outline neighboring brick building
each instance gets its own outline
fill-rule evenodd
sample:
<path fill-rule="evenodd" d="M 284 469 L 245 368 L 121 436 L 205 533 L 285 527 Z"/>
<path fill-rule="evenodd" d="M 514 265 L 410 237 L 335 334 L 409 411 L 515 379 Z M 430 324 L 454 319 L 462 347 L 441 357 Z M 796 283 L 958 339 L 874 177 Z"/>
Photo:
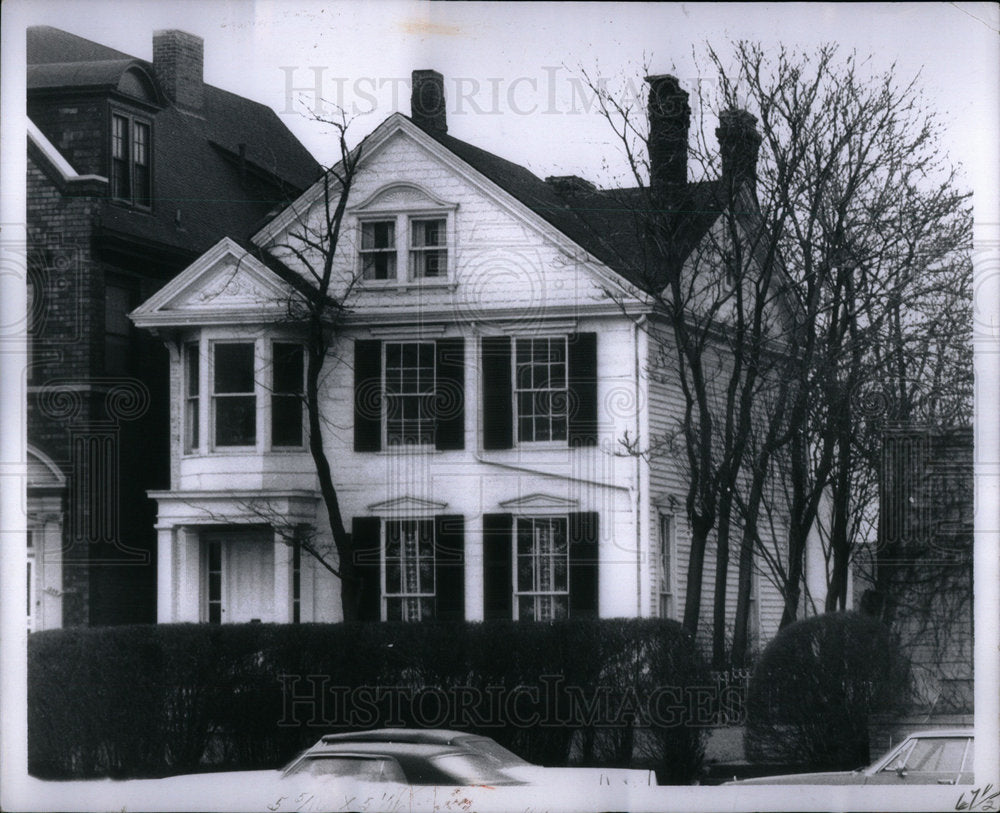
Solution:
<path fill-rule="evenodd" d="M 862 596 L 862 609 L 881 618 L 892 626 L 913 666 L 916 714 L 934 716 L 972 713 L 973 697 L 973 440 L 971 428 L 934 429 L 918 426 L 888 428 L 884 433 L 880 498 L 879 545 L 874 557 L 874 586 Z"/>
<path fill-rule="evenodd" d="M 317 178 L 317 163 L 269 108 L 202 82 L 202 39 L 180 31 L 155 32 L 151 63 L 51 27 L 33 27 L 27 33 L 29 308 L 29 630 L 68 625 L 155 621 L 155 506 L 145 491 L 169 484 L 167 353 L 160 340 L 133 329 L 125 315 L 224 235 L 248 236 L 258 222 Z"/>

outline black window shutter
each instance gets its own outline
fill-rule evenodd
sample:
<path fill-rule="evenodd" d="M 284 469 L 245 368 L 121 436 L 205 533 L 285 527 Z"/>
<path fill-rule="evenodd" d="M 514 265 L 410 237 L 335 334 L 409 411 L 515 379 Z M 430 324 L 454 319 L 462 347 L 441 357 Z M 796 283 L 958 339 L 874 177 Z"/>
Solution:
<path fill-rule="evenodd" d="M 465 430 L 464 385 L 465 377 L 464 354 L 464 338 L 458 338 L 439 339 L 436 343 L 436 362 L 435 402 L 436 425 L 435 442 L 437 450 L 464 450 Z"/>
<path fill-rule="evenodd" d="M 354 450 L 364 452 L 379 451 L 381 447 L 381 413 L 382 405 L 381 342 L 376 340 L 356 340 L 354 350 Z"/>
<path fill-rule="evenodd" d="M 460 621 L 465 619 L 465 562 L 464 517 L 460 515 L 437 515 L 435 519 L 435 570 L 436 586 L 435 619 L 447 621 Z"/>
<path fill-rule="evenodd" d="M 599 567 L 598 544 L 598 512 L 579 512 L 569 514 L 570 599 L 570 617 L 598 617 L 598 585 Z"/>
<path fill-rule="evenodd" d="M 482 338 L 483 412 L 483 447 L 488 450 L 513 448 L 513 415 L 511 353 L 511 338 L 504 336 Z"/>
<path fill-rule="evenodd" d="M 361 582 L 361 596 L 359 610 L 359 621 L 381 621 L 381 548 L 380 517 L 354 517 L 352 524 L 352 539 L 354 550 L 354 560 L 356 573 Z"/>
<path fill-rule="evenodd" d="M 597 442 L 597 333 L 579 333 L 568 336 L 568 352 L 569 406 L 570 412 L 569 419 L 568 438 L 570 446 L 595 446 Z"/>
<path fill-rule="evenodd" d="M 513 517 L 509 514 L 485 514 L 483 518 L 484 570 L 484 619 L 489 620 L 509 620 L 513 618 L 512 551 Z"/>

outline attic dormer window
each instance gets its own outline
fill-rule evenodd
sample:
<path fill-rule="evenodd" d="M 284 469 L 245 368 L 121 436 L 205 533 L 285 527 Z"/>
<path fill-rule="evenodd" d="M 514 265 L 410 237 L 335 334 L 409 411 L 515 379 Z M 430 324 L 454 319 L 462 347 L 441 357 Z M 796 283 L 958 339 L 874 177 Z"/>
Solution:
<path fill-rule="evenodd" d="M 151 149 L 151 124 L 147 121 L 120 112 L 112 113 L 110 179 L 112 196 L 114 200 L 142 208 L 150 209 L 152 196 Z"/>
<path fill-rule="evenodd" d="M 358 274 L 364 282 L 381 282 L 398 285 L 443 283 L 451 279 L 455 252 L 455 212 L 458 205 L 441 200 L 426 190 L 407 183 L 394 183 L 382 189 L 350 212 L 358 218 Z"/>

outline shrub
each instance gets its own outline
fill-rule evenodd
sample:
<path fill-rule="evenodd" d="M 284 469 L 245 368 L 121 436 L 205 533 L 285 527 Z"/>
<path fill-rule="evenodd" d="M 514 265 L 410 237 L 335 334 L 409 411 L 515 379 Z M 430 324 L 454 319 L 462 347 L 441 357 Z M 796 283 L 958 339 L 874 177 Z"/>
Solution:
<path fill-rule="evenodd" d="M 675 782 L 690 781 L 701 763 L 701 732 L 690 712 L 692 692 L 707 684 L 707 673 L 690 637 L 674 622 L 654 620 L 573 620 L 547 624 L 518 623 L 231 625 L 170 625 L 54 630 L 29 637 L 29 764 L 31 772 L 44 777 L 143 776 L 195 770 L 206 764 L 235 768 L 275 767 L 326 732 L 393 725 L 456 728 L 489 735 L 535 763 L 559 766 L 579 757 L 592 764 L 627 765 L 636 757 L 655 764 L 661 775 Z"/>
<path fill-rule="evenodd" d="M 909 666 L 886 627 L 870 617 L 848 612 L 815 616 L 788 626 L 767 646 L 751 678 L 747 702 L 746 748 L 748 757 L 754 761 L 771 761 L 807 766 L 815 770 L 853 769 L 869 763 L 868 724 L 870 714 L 897 710 L 909 700 Z"/>

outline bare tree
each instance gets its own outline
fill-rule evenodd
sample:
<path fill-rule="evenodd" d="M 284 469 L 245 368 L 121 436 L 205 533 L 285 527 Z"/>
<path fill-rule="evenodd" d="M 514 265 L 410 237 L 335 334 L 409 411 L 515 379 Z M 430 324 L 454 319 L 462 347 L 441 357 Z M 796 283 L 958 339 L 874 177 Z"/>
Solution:
<path fill-rule="evenodd" d="M 963 325 L 936 326 L 931 314 L 956 313 L 969 292 L 961 255 L 969 237 L 966 201 L 940 147 L 941 124 L 923 101 L 916 81 L 900 83 L 893 68 L 877 74 L 866 61 L 827 45 L 810 56 L 740 41 L 728 57 L 707 46 L 716 94 L 700 101 L 701 118 L 691 145 L 655 124 L 662 108 L 676 113 L 687 97 L 675 86 L 651 81 L 649 130 L 642 125 L 633 106 L 602 84 L 590 82 L 626 156 L 635 190 L 601 193 L 627 212 L 635 250 L 614 257 L 652 297 L 657 315 L 646 328 L 656 337 L 658 375 L 683 394 L 684 414 L 670 437 L 629 441 L 630 453 L 680 452 L 688 479 L 686 507 L 692 534 L 684 622 L 691 632 L 698 630 L 705 552 L 715 542 L 713 659 L 718 666 L 726 658 L 727 592 L 734 523 L 740 529 L 737 600 L 731 659 L 739 665 L 746 660 L 752 572 L 759 569 L 778 586 L 785 599 L 782 626 L 798 618 L 803 597 L 805 551 L 810 534 L 819 529 L 829 561 L 825 611 L 845 607 L 850 563 L 860 544 L 870 541 L 878 472 L 873 462 L 879 434 L 870 414 L 871 389 L 878 384 L 901 417 L 915 398 L 927 415 L 967 415 L 969 364 L 962 354 Z M 675 165 L 691 160 L 710 183 L 687 184 Z M 717 142 L 705 135 L 718 117 Z"/>
<path fill-rule="evenodd" d="M 303 534 L 302 529 L 283 527 L 279 519 L 271 518 L 288 542 L 313 556 L 325 568 L 340 580 L 343 617 L 346 621 L 357 620 L 363 583 L 356 573 L 355 552 L 351 536 L 344 524 L 331 464 L 324 443 L 324 429 L 328 429 L 323 400 L 322 385 L 329 361 L 333 357 L 348 308 L 348 303 L 358 280 L 354 267 L 346 271 L 335 262 L 343 234 L 343 225 L 348 199 L 363 152 L 364 142 L 352 149 L 348 146 L 347 133 L 350 122 L 343 110 L 337 109 L 337 118 L 320 120 L 331 127 L 337 139 L 340 161 L 325 170 L 313 191 L 290 205 L 291 222 L 280 236 L 261 246 L 255 246 L 254 254 L 287 282 L 291 290 L 287 303 L 287 322 L 302 327 L 305 348 L 305 390 L 302 396 L 307 418 L 308 443 L 332 537 L 335 556 L 313 534 Z"/>

